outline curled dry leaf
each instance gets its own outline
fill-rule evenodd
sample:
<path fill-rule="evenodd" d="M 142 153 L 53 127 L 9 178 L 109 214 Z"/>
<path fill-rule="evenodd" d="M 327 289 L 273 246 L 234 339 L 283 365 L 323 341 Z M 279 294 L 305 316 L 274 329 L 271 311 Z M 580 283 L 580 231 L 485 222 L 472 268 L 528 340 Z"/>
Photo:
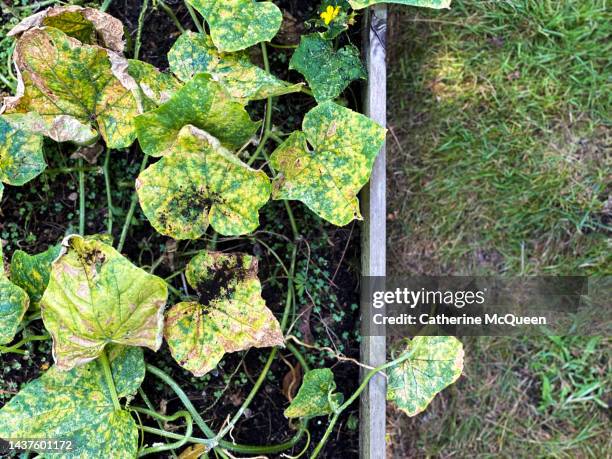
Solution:
<path fill-rule="evenodd" d="M 120 53 L 124 51 L 123 26 L 120 20 L 97 9 L 80 7 L 75 5 L 63 7 L 52 7 L 28 17 L 23 20 L 9 32 L 8 36 L 18 37 L 30 29 L 44 27 L 53 27 L 86 44 L 94 44 Z"/>
<path fill-rule="evenodd" d="M 174 358 L 179 364 L 197 376 L 202 376 L 215 368 L 225 353 L 240 351 L 255 347 L 283 346 L 284 340 L 280 325 L 261 297 L 261 285 L 257 276 L 258 268 L 257 261 L 254 257 L 244 254 L 226 254 L 218 252 L 202 252 L 190 261 L 186 273 L 188 282 L 198 293 L 199 300 L 195 302 L 186 302 L 175 305 L 166 314 L 166 324 L 164 334 Z"/>
<path fill-rule="evenodd" d="M 18 74 L 18 87 L 16 96 L 5 98 L 3 110 L 7 113 L 27 114 L 33 112 L 39 114 L 31 119 L 23 118 L 22 125 L 31 131 L 43 133 L 57 141 L 72 141 L 79 144 L 89 144 L 97 138 L 97 130 L 110 148 L 124 148 L 130 146 L 135 138 L 133 119 L 139 112 L 139 103 L 137 96 L 138 85 L 128 73 L 128 61 L 117 53 L 97 46 L 84 44 L 55 28 L 48 27 L 31 29 L 23 33 L 17 42 L 14 54 L 14 59 Z"/>
<path fill-rule="evenodd" d="M 163 329 L 163 312 L 168 296 L 166 282 L 135 266 L 112 247 L 96 239 L 70 236 L 63 241 L 62 253 L 52 266 L 49 284 L 41 301 L 42 320 L 53 339 L 53 353 L 58 369 L 67 370 L 95 359 L 101 354 L 108 343 L 115 343 L 130 346 L 144 346 L 156 351 L 161 346 Z"/>

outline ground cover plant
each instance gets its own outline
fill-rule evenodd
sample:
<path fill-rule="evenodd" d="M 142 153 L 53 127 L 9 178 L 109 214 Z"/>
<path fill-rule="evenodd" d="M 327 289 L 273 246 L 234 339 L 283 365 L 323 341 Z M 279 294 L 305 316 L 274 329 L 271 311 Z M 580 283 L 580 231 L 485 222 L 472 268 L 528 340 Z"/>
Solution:
<path fill-rule="evenodd" d="M 346 226 L 361 218 L 357 194 L 367 182 L 386 130 L 350 106 L 342 94 L 353 81 L 368 78 L 349 34 L 362 9 L 379 1 L 329 1 L 312 5 L 308 32 L 292 31 L 294 44 L 275 43 L 284 15 L 273 2 L 190 0 L 181 5 L 189 21 L 184 24 L 168 3 L 144 0 L 138 4 L 134 33 L 126 43 L 123 31 L 128 24 L 106 12 L 112 4 L 55 6 L 31 14 L 26 5 L 2 3 L 3 14 L 21 20 L 3 37 L 8 62 L 2 80 L 7 90 L 0 118 L 0 190 L 3 208 L 2 234 L 8 241 L 0 272 L 0 347 L 4 379 L 20 375 L 21 386 L 3 389 L 4 406 L 0 410 L 0 438 L 7 440 L 65 440 L 63 457 L 207 456 L 295 454 L 316 457 L 323 453 L 336 427 L 377 372 L 387 373 L 389 400 L 411 417 L 423 411 L 434 396 L 462 374 L 463 345 L 453 337 L 415 337 L 400 344 L 387 364 L 367 370 L 356 388 L 338 385 L 328 362 L 314 359 L 309 351 L 363 367 L 358 361 L 307 337 L 314 332 L 301 316 L 320 314 L 323 306 L 340 323 L 350 305 L 324 305 L 313 293 L 335 283 L 338 267 L 325 287 L 312 273 L 328 276 L 323 260 L 314 260 L 304 236 L 312 225 Z M 256 417 L 254 399 L 282 390 L 288 400 L 281 409 L 284 438 L 250 444 L 239 442 L 244 417 Z M 145 41 L 147 12 L 154 10 L 165 14 L 177 30 L 166 56 L 141 61 L 152 39 Z M 202 394 L 226 362 L 237 358 L 238 366 L 216 390 L 212 407 L 195 406 L 193 386 Z M 275 97 L 293 98 L 300 107 L 289 122 L 274 124 Z M 305 81 L 290 82 L 272 70 L 271 49 L 285 50 L 275 60 L 302 74 Z M 270 348 L 256 356 L 256 374 L 244 364 L 245 350 Z M 282 382 L 270 369 L 281 360 L 291 369 Z M 33 441 L 25 446 L 44 453 L 58 444 Z M 58 216 L 44 225 L 37 218 L 38 206 Z M 242 366 L 240 391 L 224 396 Z M 217 405 L 223 405 L 224 417 L 202 415 Z M 396 2 L 443 8 L 447 2 Z M 253 63 L 252 48 L 259 48 L 261 66 Z M 357 339 L 355 323 L 343 340 Z M 311 301 L 305 310 L 297 300 L 306 297 Z M 337 333 L 321 319 L 328 336 Z M 74 203 L 68 213 L 64 201 Z"/>
<path fill-rule="evenodd" d="M 403 97 L 389 97 L 389 194 L 390 269 L 397 274 L 415 273 L 427 275 L 573 275 L 608 276 L 612 271 L 610 214 L 612 167 L 610 152 L 610 24 L 606 1 L 539 2 L 528 0 L 493 2 L 460 0 L 449 10 L 394 9 L 389 17 L 390 40 L 398 45 L 389 49 L 389 84 Z M 605 457 L 610 449 L 609 426 L 610 337 L 609 336 L 463 338 L 467 358 L 462 379 L 430 406 L 426 416 L 408 419 L 389 409 L 390 457 L 447 457 L 466 450 L 479 457 Z"/>

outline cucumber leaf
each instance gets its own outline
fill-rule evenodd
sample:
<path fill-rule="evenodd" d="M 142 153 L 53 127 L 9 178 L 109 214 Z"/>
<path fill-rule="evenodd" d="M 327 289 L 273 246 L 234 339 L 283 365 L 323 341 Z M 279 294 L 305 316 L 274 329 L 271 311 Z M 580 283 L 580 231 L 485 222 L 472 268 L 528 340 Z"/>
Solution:
<path fill-rule="evenodd" d="M 343 394 L 335 392 L 336 385 L 332 371 L 328 368 L 310 370 L 305 373 L 302 384 L 296 396 L 283 414 L 288 418 L 308 418 L 332 414 L 337 411 L 343 401 Z"/>
<path fill-rule="evenodd" d="M 215 45 L 220 51 L 231 52 L 242 50 L 261 42 L 271 41 L 280 28 L 282 21 L 282 14 L 279 8 L 270 1 L 240 0 L 188 0 L 188 2 L 203 15 L 209 25 L 212 39 Z"/>
<path fill-rule="evenodd" d="M 349 0 L 351 7 L 357 10 L 365 8 L 372 5 L 383 3 L 390 3 L 421 7 L 425 7 L 437 9 L 449 8 L 452 0 Z"/>
<path fill-rule="evenodd" d="M 100 362 L 91 362 L 83 366 L 65 372 L 54 366 L 39 378 L 29 383 L 0 410 L 0 438 L 24 439 L 47 438 L 68 439 L 72 441 L 72 451 L 51 457 L 74 458 L 136 458 L 138 449 L 138 428 L 130 414 L 124 410 L 115 411 Z M 134 394 L 142 382 L 145 374 L 142 349 L 111 346 L 109 353 L 112 374 L 119 398 Z"/>
<path fill-rule="evenodd" d="M 157 68 L 152 65 L 142 61 L 131 59 L 128 62 L 128 72 L 138 84 L 141 94 L 141 99 L 143 102 L 143 107 L 145 111 L 152 110 L 169 100 L 174 93 L 180 89 L 181 85 L 173 76 L 167 73 L 160 72 Z"/>
<path fill-rule="evenodd" d="M 163 312 L 167 299 L 167 287 L 164 281 L 135 266 L 112 247 L 96 239 L 70 235 L 62 242 L 63 248 L 60 257 L 53 262 L 49 283 L 41 301 L 41 307 L 43 322 L 53 338 L 53 353 L 57 368 L 67 370 L 95 359 L 101 354 L 107 344 L 114 343 L 131 346 L 144 346 L 156 351 L 161 346 L 163 329 Z"/>
<path fill-rule="evenodd" d="M 28 17 L 23 20 L 9 32 L 8 36 L 19 36 L 32 28 L 45 27 L 53 27 L 78 40 L 82 43 L 96 45 L 121 53 L 124 49 L 123 32 L 123 25 L 121 21 L 97 9 L 71 5 L 63 7 L 52 7 Z"/>
<path fill-rule="evenodd" d="M 446 336 L 417 336 L 411 340 L 404 351 L 407 359 L 391 367 L 387 371 L 388 378 L 387 385 L 387 399 L 393 402 L 409 416 L 415 416 L 424 410 L 439 392 L 456 381 L 462 373 L 464 353 L 462 343 L 454 337 Z"/>
<path fill-rule="evenodd" d="M 300 44 L 293 55 L 290 62 L 290 68 L 298 71 L 304 76 L 312 91 L 317 102 L 321 103 L 327 100 L 332 100 L 339 96 L 348 86 L 354 80 L 367 78 L 367 73 L 360 59 L 359 50 L 354 46 L 350 44 L 336 51 L 331 41 L 323 38 L 319 33 L 302 36 Z"/>
<path fill-rule="evenodd" d="M 29 295 L 31 306 L 35 308 L 39 308 L 41 300 L 49 282 L 52 263 L 60 254 L 61 250 L 61 245 L 56 245 L 41 253 L 34 255 L 30 255 L 23 251 L 19 250 L 14 252 L 11 260 L 10 269 L 11 278 L 12 282 L 23 289 Z"/>
<path fill-rule="evenodd" d="M 139 142 L 144 152 L 154 156 L 161 156 L 172 149 L 180 130 L 187 125 L 192 125 L 209 133 L 219 139 L 222 145 L 231 150 L 238 149 L 252 137 L 259 127 L 259 123 L 253 122 L 250 118 L 242 103 L 234 100 L 219 84 L 206 75 L 198 74 L 195 78 L 186 84 L 179 90 L 165 103 L 155 110 L 146 113 L 137 117 L 135 121 Z"/>
<path fill-rule="evenodd" d="M 233 98 L 246 102 L 300 91 L 303 84 L 291 84 L 281 80 L 250 62 L 248 54 L 244 52 L 229 54 L 218 52 L 209 36 L 188 31 L 179 37 L 168 54 L 168 59 L 171 71 L 182 81 L 190 81 L 197 73 L 207 73 L 220 83 Z"/>
<path fill-rule="evenodd" d="M 273 199 L 300 200 L 321 217 L 338 226 L 346 225 L 356 218 L 361 219 L 357 194 L 369 179 L 374 161 L 384 141 L 386 130 L 367 117 L 331 102 L 325 102 L 307 113 L 303 122 L 303 131 L 295 131 L 271 156 L 271 164 L 279 173 L 274 182 Z"/>
<path fill-rule="evenodd" d="M 19 122 L 20 115 L 4 115 L 0 117 L 0 181 L 10 185 L 21 186 L 38 176 L 47 167 L 42 150 L 43 143 L 43 139 L 41 135 L 24 130 L 20 127 Z"/>
<path fill-rule="evenodd" d="M 178 303 L 166 313 L 166 324 L 164 334 L 174 358 L 179 364 L 197 376 L 201 376 L 214 369 L 226 353 L 235 352 L 255 347 L 282 346 L 284 341 L 280 325 L 261 297 L 261 285 L 257 275 L 258 267 L 256 258 L 245 254 L 226 254 L 218 252 L 202 252 L 192 259 L 188 265 L 186 273 L 188 282 L 198 293 L 199 301 Z"/>
<path fill-rule="evenodd" d="M 2 249 L 2 245 L 0 240 L 0 345 L 10 343 L 14 338 L 18 328 L 29 306 L 29 299 L 25 291 L 10 281 L 5 275 Z M 2 194 L 2 189 L 0 189 L 0 199 Z"/>
<path fill-rule="evenodd" d="M 54 28 L 48 27 L 43 29 L 35 28 L 25 32 L 17 42 L 14 55 L 15 64 L 19 72 L 18 95 L 4 100 L 6 113 L 20 113 L 37 112 L 47 126 L 45 134 L 57 141 L 71 141 L 79 143 L 91 143 L 96 137 L 95 131 L 99 132 L 110 148 L 124 148 L 130 146 L 136 137 L 132 119 L 139 113 L 138 101 L 133 93 L 137 88 L 136 82 L 127 73 L 127 60 L 112 51 L 92 45 L 86 45 Z"/>
<path fill-rule="evenodd" d="M 271 190 L 270 181 L 264 172 L 252 169 L 223 147 L 217 139 L 192 126 L 186 126 L 180 132 L 171 152 L 141 173 L 136 183 L 136 187 L 142 210 L 155 229 L 162 234 L 178 239 L 198 239 L 210 225 L 219 233 L 225 235 L 239 235 L 251 232 L 259 226 L 258 210 L 269 200 Z"/>

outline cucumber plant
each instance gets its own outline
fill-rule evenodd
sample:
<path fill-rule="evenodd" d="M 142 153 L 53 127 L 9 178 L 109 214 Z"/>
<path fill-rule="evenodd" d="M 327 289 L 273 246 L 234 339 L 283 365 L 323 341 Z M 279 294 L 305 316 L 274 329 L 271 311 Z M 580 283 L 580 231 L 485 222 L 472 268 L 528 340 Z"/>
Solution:
<path fill-rule="evenodd" d="M 463 355 L 461 343 L 453 337 L 419 337 L 406 341 L 388 363 L 369 371 L 354 394 L 338 393 L 330 368 L 309 369 L 298 349 L 285 338 L 295 297 L 293 282 L 296 252 L 287 271 L 286 308 L 278 319 L 263 300 L 257 258 L 247 253 L 220 253 L 211 248 L 195 254 L 186 267 L 186 280 L 197 296 L 172 291 L 167 281 L 137 266 L 121 253 L 137 204 L 156 231 L 177 240 L 198 240 L 211 228 L 219 235 L 241 237 L 259 227 L 259 210 L 270 200 L 284 200 L 296 241 L 300 236 L 289 202 L 297 199 L 326 221 L 340 227 L 361 218 L 357 195 L 370 178 L 373 163 L 385 137 L 385 130 L 369 118 L 335 102 L 352 81 L 368 78 L 355 46 L 335 47 L 335 39 L 355 22 L 356 11 L 379 2 L 375 0 L 324 1 L 313 32 L 303 36 L 288 65 L 302 74 L 308 85 L 284 81 L 271 74 L 266 47 L 281 27 L 282 13 L 271 1 L 235 0 L 214 1 L 188 0 L 189 7 L 201 14 L 209 30 L 184 31 L 168 54 L 169 73 L 137 59 L 140 42 L 135 43 L 135 59 L 126 59 L 122 23 L 103 11 L 79 6 L 51 7 L 24 20 L 9 33 L 16 41 L 13 57 L 18 83 L 15 95 L 5 98 L 0 117 L 0 198 L 5 185 L 22 186 L 45 171 L 43 138 L 85 147 L 102 142 L 108 150 L 126 149 L 137 141 L 143 154 L 141 169 L 134 183 L 134 195 L 118 244 L 113 243 L 111 214 L 107 234 L 86 235 L 82 186 L 80 200 L 80 230 L 39 255 L 15 251 L 10 264 L 0 261 L 0 352 L 23 352 L 20 346 L 34 339 L 52 339 L 53 367 L 21 389 L 0 411 L 0 439 L 65 438 L 75 446 L 61 457 L 128 458 L 176 450 L 194 444 L 202 457 L 212 451 L 222 458 L 230 451 L 247 454 L 281 453 L 303 440 L 311 417 L 329 416 L 328 430 L 312 450 L 312 458 L 321 452 L 341 413 L 357 399 L 373 376 L 386 371 L 389 400 L 412 417 L 425 409 L 436 394 L 460 377 Z M 144 360 L 143 348 L 159 351 L 164 339 L 177 364 L 199 377 L 211 372 L 227 354 L 253 348 L 273 348 L 263 370 L 237 413 L 217 432 L 213 432 L 172 377 Z M 307 370 L 301 387 L 284 414 L 296 420 L 297 434 L 281 445 L 240 445 L 226 438 L 261 387 L 279 348 L 286 345 Z M 318 104 L 304 116 L 302 130 L 285 134 L 272 125 L 273 98 L 299 92 L 311 95 Z M 145 377 L 155 377 L 173 390 L 186 409 L 170 415 L 154 411 L 140 386 Z M 30 322 L 41 319 L 50 336 L 31 336 L 11 345 Z M 246 106 L 254 100 L 266 100 L 265 120 L 253 120 Z M 260 44 L 265 68 L 252 64 L 246 48 Z M 445 8 L 447 0 L 396 0 L 405 4 Z M 183 419 L 183 433 L 165 431 L 161 423 Z M 136 422 L 142 413 L 161 422 L 159 430 Z M 166 444 L 142 445 L 144 433 L 166 439 Z M 270 174 L 251 166 L 264 158 Z M 269 156 L 265 149 L 270 141 L 279 144 Z M 148 407 L 133 402 L 137 391 Z M 192 434 L 194 422 L 204 437 Z M 143 28 L 142 13 L 137 41 Z"/>

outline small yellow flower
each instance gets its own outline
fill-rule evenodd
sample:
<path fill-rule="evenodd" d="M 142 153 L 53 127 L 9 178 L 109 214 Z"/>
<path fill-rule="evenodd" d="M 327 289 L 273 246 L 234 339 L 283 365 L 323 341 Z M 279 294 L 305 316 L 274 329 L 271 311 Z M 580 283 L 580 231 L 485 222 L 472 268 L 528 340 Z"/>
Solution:
<path fill-rule="evenodd" d="M 328 25 L 337 17 L 340 12 L 340 6 L 332 7 L 334 6 L 328 5 L 326 11 L 320 14 L 321 20 L 322 18 L 326 25 Z"/>

